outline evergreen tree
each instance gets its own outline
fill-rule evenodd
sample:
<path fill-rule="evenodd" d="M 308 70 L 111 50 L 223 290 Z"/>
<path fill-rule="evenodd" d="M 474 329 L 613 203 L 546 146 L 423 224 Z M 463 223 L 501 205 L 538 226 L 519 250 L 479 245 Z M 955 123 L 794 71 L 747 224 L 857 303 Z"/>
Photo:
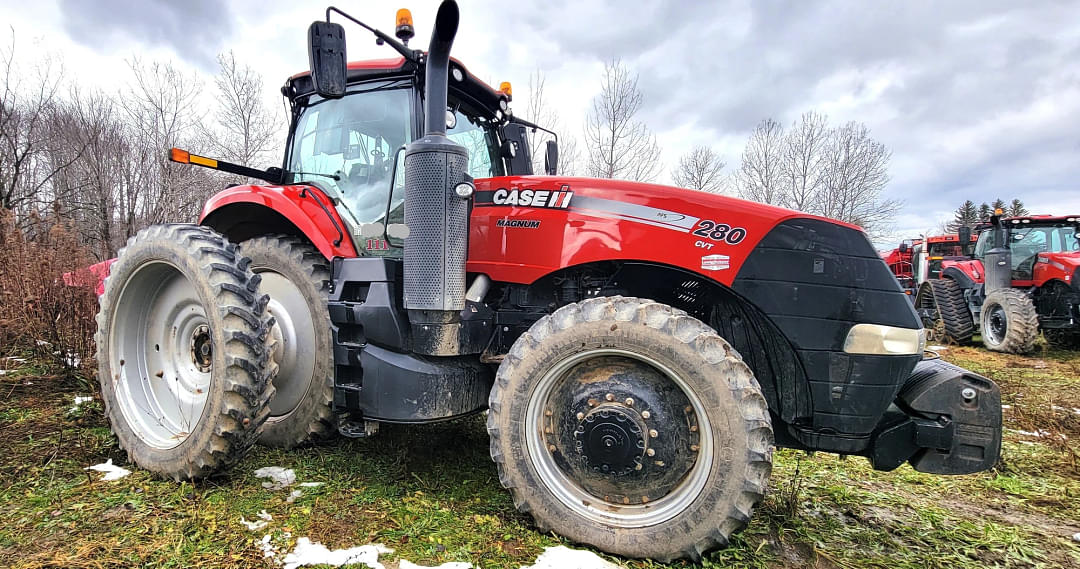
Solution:
<path fill-rule="evenodd" d="M 1016 217 L 1029 215 L 1029 211 L 1025 208 L 1022 201 L 1014 198 L 1011 203 L 1007 211 L 1009 216 Z"/>
<path fill-rule="evenodd" d="M 954 221 L 947 226 L 950 233 L 956 233 L 960 227 L 965 226 L 973 228 L 979 221 L 979 213 L 977 207 L 973 201 L 968 200 L 954 212 Z"/>
<path fill-rule="evenodd" d="M 1005 201 L 1000 198 L 993 201 L 991 208 L 995 211 L 999 209 L 1003 210 L 1008 215 L 1008 205 Z"/>
<path fill-rule="evenodd" d="M 979 221 L 988 221 L 993 211 L 988 204 L 984 202 L 979 207 Z"/>

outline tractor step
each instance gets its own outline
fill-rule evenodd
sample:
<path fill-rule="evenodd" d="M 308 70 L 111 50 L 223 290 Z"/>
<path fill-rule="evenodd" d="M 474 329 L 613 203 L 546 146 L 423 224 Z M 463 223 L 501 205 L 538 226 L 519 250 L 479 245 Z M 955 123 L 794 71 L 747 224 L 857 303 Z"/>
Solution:
<path fill-rule="evenodd" d="M 379 429 L 379 423 L 375 421 L 342 419 L 339 423 L 338 432 L 343 436 L 349 438 L 366 438 L 376 435 Z"/>

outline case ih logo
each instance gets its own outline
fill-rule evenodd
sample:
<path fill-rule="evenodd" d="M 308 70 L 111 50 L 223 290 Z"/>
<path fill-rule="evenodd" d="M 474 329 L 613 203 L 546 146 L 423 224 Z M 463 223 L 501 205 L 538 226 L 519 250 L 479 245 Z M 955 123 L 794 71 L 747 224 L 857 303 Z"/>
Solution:
<path fill-rule="evenodd" d="M 701 269 L 706 270 L 714 271 L 721 270 L 726 270 L 730 268 L 730 259 L 728 255 L 715 255 L 702 256 L 701 260 Z"/>
<path fill-rule="evenodd" d="M 573 195 L 569 185 L 564 185 L 558 190 L 551 190 L 535 188 L 502 188 L 492 191 L 476 192 L 475 206 L 514 206 L 556 209 L 565 209 L 570 205 Z"/>

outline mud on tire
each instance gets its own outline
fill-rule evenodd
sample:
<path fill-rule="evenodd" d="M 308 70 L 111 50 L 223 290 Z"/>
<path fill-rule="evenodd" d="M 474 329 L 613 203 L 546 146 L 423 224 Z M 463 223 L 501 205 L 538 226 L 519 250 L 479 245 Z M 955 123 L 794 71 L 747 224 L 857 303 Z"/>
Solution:
<path fill-rule="evenodd" d="M 488 426 L 491 456 L 497 464 L 501 484 L 510 490 L 517 508 L 532 515 L 538 527 L 618 555 L 666 560 L 685 557 L 700 559 L 704 552 L 727 544 L 730 536 L 748 524 L 753 507 L 763 498 L 771 468 L 773 435 L 769 413 L 757 382 L 736 351 L 711 328 L 682 311 L 650 300 L 607 296 L 567 305 L 538 321 L 517 340 L 499 368 L 489 403 Z M 606 446 L 620 449 L 621 437 L 638 442 L 643 454 L 604 455 Z M 687 467 L 686 474 L 663 495 L 656 495 L 667 470 Z M 679 456 L 688 449 L 692 454 L 688 462 Z M 678 402 L 674 410 L 664 407 L 669 401 Z"/>
<path fill-rule="evenodd" d="M 325 258 L 307 241 L 299 237 L 284 235 L 271 235 L 250 239 L 240 244 L 241 253 L 251 259 L 251 270 L 261 277 L 260 292 L 270 297 L 268 311 L 276 322 L 271 334 L 275 363 L 279 368 L 274 378 L 275 394 L 270 403 L 271 415 L 262 426 L 259 443 L 268 446 L 290 448 L 327 438 L 336 432 L 332 406 L 334 390 L 333 360 L 331 323 L 327 306 L 330 270 Z"/>
<path fill-rule="evenodd" d="M 178 480 L 203 478 L 220 472 L 240 460 L 255 441 L 269 411 L 268 403 L 273 392 L 267 345 L 272 320 L 266 311 L 267 297 L 257 294 L 260 278 L 252 273 L 236 246 L 209 228 L 183 224 L 151 225 L 129 240 L 111 269 L 101 300 L 96 338 L 99 375 L 107 415 L 120 444 L 132 462 L 149 471 Z"/>
<path fill-rule="evenodd" d="M 981 333 L 984 345 L 988 350 L 1016 354 L 1026 354 L 1033 351 L 1035 341 L 1039 333 L 1038 316 L 1031 298 L 1027 293 L 1016 289 L 998 289 L 989 293 L 983 303 L 980 315 Z"/>

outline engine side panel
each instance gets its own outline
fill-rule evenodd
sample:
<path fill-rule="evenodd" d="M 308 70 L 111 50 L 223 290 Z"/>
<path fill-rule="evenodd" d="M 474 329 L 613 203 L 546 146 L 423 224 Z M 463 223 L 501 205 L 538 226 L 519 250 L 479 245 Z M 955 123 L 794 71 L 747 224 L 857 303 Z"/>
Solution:
<path fill-rule="evenodd" d="M 488 274 L 493 280 L 527 284 L 563 267 L 615 259 L 649 261 L 685 268 L 729 286 L 753 247 L 780 221 L 806 214 L 718 195 L 624 181 L 536 176 L 511 176 L 477 180 L 475 201 L 471 217 L 468 271 Z"/>

